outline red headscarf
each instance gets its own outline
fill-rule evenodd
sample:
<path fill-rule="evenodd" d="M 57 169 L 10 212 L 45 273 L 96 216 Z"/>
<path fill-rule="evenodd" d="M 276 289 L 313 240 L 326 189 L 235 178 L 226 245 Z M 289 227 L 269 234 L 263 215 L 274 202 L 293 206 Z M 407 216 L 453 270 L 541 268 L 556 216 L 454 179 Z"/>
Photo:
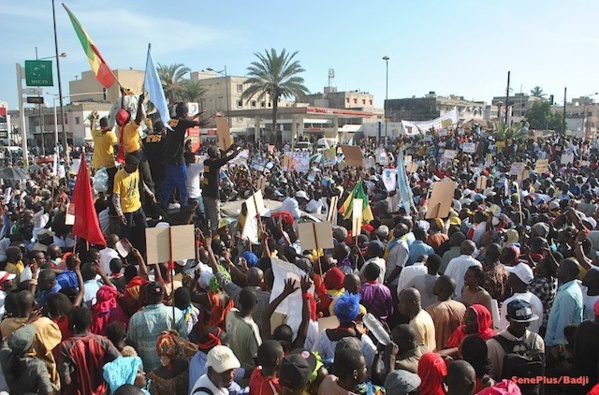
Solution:
<path fill-rule="evenodd" d="M 122 322 L 126 327 L 128 324 L 128 319 L 127 317 L 117 302 L 118 292 L 115 287 L 104 285 L 97 291 L 97 302 L 91 307 L 92 321 L 90 331 L 96 334 L 105 335 L 105 327 L 109 322 L 116 321 Z"/>
<path fill-rule="evenodd" d="M 442 380 L 447 374 L 447 367 L 445 362 L 439 354 L 430 352 L 423 354 L 418 363 L 418 367 L 417 372 L 421 380 L 419 395 L 443 395 L 445 394 L 443 389 Z"/>
<path fill-rule="evenodd" d="M 467 309 L 472 310 L 476 313 L 477 327 L 478 327 L 476 335 L 486 341 L 496 335 L 496 333 L 493 328 L 491 315 L 487 308 L 480 304 L 474 304 Z M 463 324 L 456 329 L 447 341 L 446 347 L 451 348 L 459 346 L 464 337 L 468 336 L 465 325 Z"/>

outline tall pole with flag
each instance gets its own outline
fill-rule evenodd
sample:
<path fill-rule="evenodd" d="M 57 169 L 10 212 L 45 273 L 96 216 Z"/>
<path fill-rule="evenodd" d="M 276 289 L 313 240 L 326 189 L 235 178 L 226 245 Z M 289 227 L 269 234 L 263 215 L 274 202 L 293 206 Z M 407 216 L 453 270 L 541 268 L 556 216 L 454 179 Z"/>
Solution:
<path fill-rule="evenodd" d="M 96 46 L 79 21 L 63 2 L 63 6 L 67 13 L 87 57 L 91 68 L 100 84 L 106 88 L 110 88 L 115 81 L 120 85 L 120 83 L 107 63 L 104 59 Z"/>
<path fill-rule="evenodd" d="M 151 54 L 151 43 L 148 47 L 146 67 L 143 88 L 148 94 L 148 98 L 155 107 L 161 118 L 164 125 L 167 125 L 170 118 L 170 114 L 168 106 L 161 82 Z"/>

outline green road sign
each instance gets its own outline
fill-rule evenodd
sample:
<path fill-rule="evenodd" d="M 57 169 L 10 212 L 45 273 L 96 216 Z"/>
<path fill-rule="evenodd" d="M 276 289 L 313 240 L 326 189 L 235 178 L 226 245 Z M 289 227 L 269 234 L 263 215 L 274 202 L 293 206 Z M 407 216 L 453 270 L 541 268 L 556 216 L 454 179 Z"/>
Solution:
<path fill-rule="evenodd" d="M 27 86 L 53 86 L 52 60 L 25 60 L 25 78 Z"/>

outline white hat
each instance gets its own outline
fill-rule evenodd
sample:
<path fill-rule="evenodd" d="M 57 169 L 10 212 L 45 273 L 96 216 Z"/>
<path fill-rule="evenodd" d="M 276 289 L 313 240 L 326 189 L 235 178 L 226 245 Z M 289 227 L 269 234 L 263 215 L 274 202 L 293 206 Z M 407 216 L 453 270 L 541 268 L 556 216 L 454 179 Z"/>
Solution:
<path fill-rule="evenodd" d="M 559 202 L 554 200 L 549 203 L 549 210 L 556 210 L 560 208 L 560 206 Z"/>
<path fill-rule="evenodd" d="M 297 191 L 295 195 L 296 198 L 302 198 L 300 199 L 310 200 L 310 199 L 305 191 Z"/>
<path fill-rule="evenodd" d="M 170 224 L 166 222 L 161 222 L 157 223 L 155 227 L 158 228 L 166 228 L 170 227 Z"/>
<path fill-rule="evenodd" d="M 207 359 L 207 366 L 212 368 L 216 373 L 222 373 L 232 369 L 237 369 L 241 366 L 239 361 L 230 348 L 221 345 L 217 345 L 208 352 Z"/>
<path fill-rule="evenodd" d="M 533 281 L 534 277 L 532 269 L 526 263 L 520 263 L 513 267 L 504 266 L 507 272 L 515 274 L 523 283 L 528 285 Z"/>
<path fill-rule="evenodd" d="M 37 235 L 39 240 L 39 238 L 40 236 L 47 235 L 50 237 L 54 237 L 55 235 L 56 234 L 52 231 L 48 229 L 43 229 L 39 231 Z"/>
<path fill-rule="evenodd" d="M 389 234 L 389 230 L 388 226 L 384 225 L 380 225 L 375 231 L 375 234 L 382 237 L 387 237 Z"/>
<path fill-rule="evenodd" d="M 7 281 L 13 280 L 16 276 L 16 274 L 14 274 L 4 271 L 0 271 L 0 284 L 1 284 Z"/>

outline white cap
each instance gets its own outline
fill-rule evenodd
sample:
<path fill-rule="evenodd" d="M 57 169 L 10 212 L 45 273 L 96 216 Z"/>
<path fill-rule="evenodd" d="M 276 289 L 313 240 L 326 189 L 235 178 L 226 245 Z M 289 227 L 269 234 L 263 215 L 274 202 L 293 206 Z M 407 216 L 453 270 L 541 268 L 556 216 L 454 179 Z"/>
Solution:
<path fill-rule="evenodd" d="M 524 284 L 529 285 L 533 281 L 534 277 L 532 269 L 527 264 L 523 263 L 518 263 L 516 266 L 512 267 L 505 266 L 505 269 L 507 272 L 515 274 Z"/>
<path fill-rule="evenodd" d="M 212 368 L 216 373 L 223 373 L 229 370 L 234 369 L 240 368 L 240 362 L 234 354 L 232 350 L 226 346 L 218 345 L 210 350 L 207 356 L 207 366 Z"/>
<path fill-rule="evenodd" d="M 306 192 L 304 191 L 297 191 L 295 195 L 296 198 L 302 198 L 300 199 L 310 200 Z"/>

